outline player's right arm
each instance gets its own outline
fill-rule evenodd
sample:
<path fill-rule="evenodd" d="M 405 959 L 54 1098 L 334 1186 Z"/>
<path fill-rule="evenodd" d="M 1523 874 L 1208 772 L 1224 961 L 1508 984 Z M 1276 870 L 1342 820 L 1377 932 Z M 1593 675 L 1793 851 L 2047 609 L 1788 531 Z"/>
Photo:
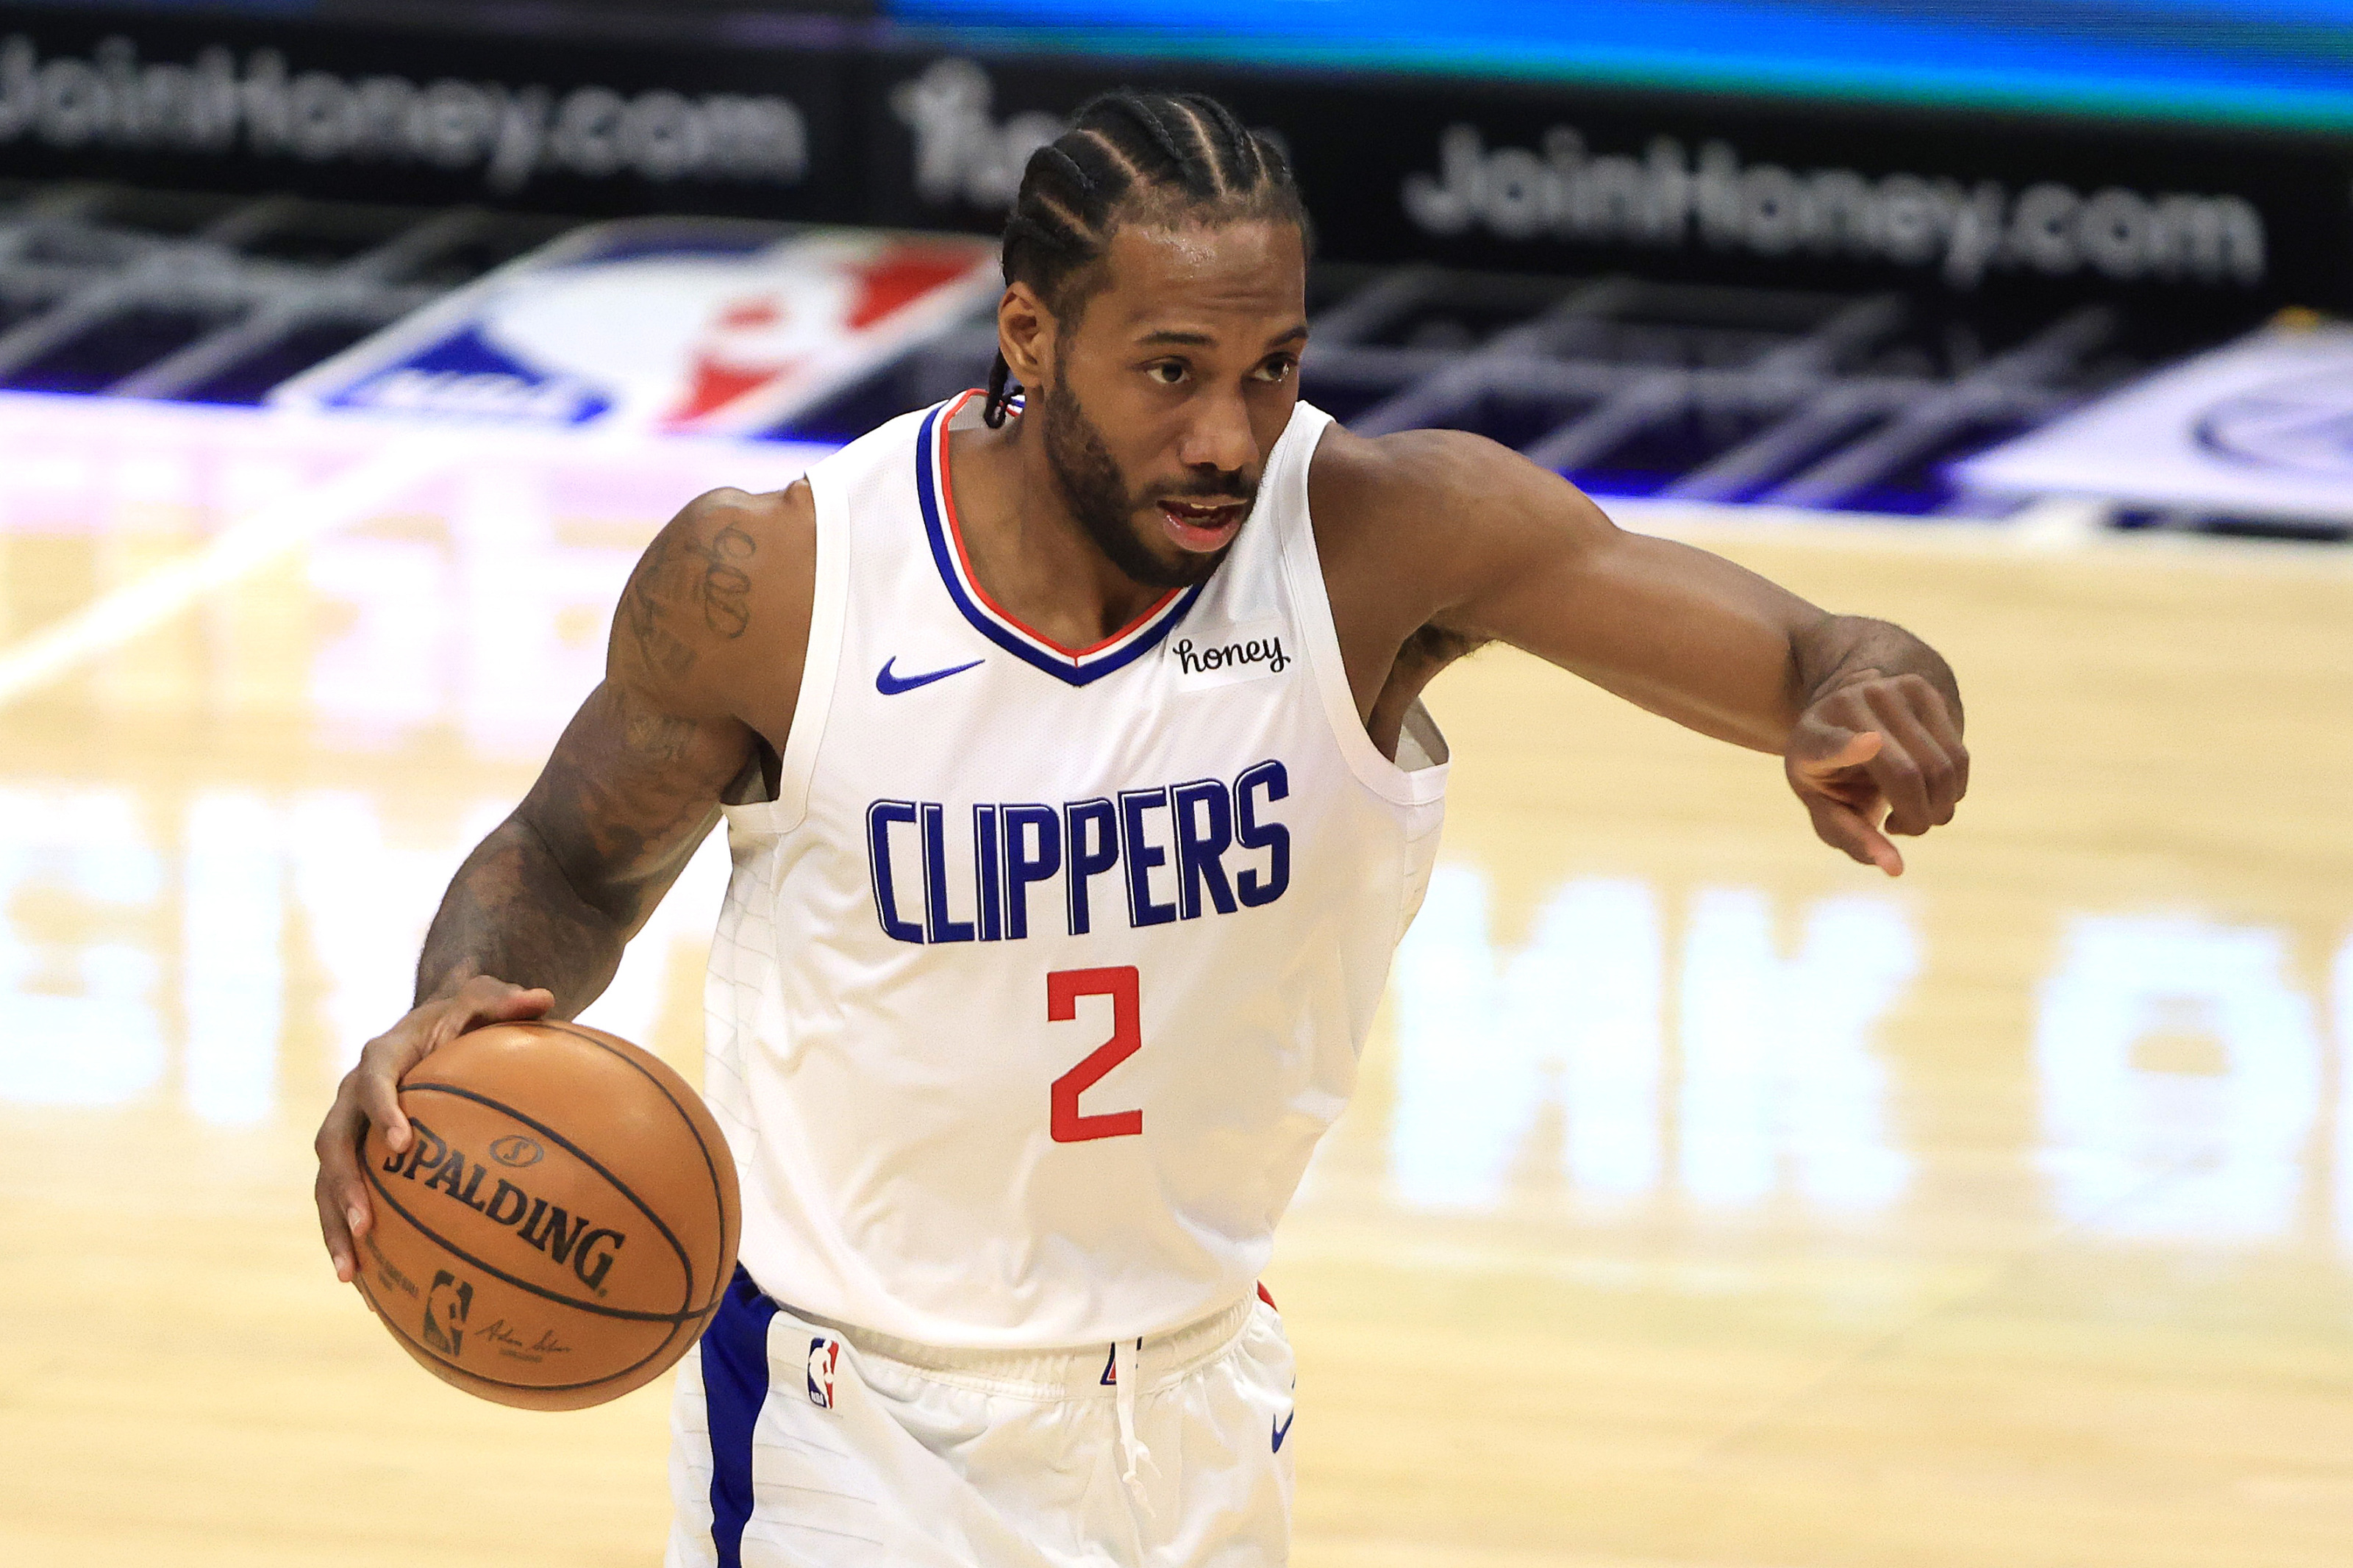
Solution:
<path fill-rule="evenodd" d="M 804 661 L 814 581 L 814 510 L 805 481 L 776 496 L 718 490 L 691 502 L 646 550 L 620 599 L 609 637 L 606 678 L 575 713 L 524 800 L 460 865 L 432 922 L 418 965 L 415 1008 L 364 1047 L 318 1131 L 316 1196 L 323 1237 L 340 1279 L 350 1280 L 372 1214 L 355 1151 L 361 1133 L 375 1121 L 393 1149 L 406 1148 L 411 1131 L 396 1103 L 399 1080 L 434 1048 L 484 1023 L 575 1015 L 605 990 L 624 950 L 716 820 L 723 799 L 753 798 L 765 761 L 782 751 Z"/>

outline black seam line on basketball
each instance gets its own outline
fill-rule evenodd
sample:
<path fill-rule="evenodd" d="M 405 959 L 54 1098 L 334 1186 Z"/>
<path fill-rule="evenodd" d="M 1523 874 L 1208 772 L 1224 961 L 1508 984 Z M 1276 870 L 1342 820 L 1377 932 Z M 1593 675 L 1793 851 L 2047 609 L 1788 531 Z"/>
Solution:
<path fill-rule="evenodd" d="M 527 1392 L 554 1393 L 575 1392 L 601 1387 L 629 1376 L 665 1353 L 686 1324 L 672 1324 L 660 1343 L 640 1359 L 603 1377 L 578 1383 L 554 1384 L 525 1383 L 496 1378 L 449 1359 L 422 1342 L 383 1310 L 363 1281 L 358 1281 L 384 1325 L 403 1342 L 424 1353 L 438 1364 L 468 1378 L 494 1386 Z M 691 1340 L 701 1336 L 699 1329 Z"/>
<path fill-rule="evenodd" d="M 675 1252 L 681 1272 L 682 1311 L 691 1313 L 696 1284 L 691 1256 L 663 1220 L 625 1183 L 582 1149 L 557 1131 L 505 1103 L 460 1086 L 430 1080 L 401 1084 L 400 1092 L 440 1092 L 464 1099 L 501 1112 L 548 1137 L 605 1180 L 651 1222 Z"/>
<path fill-rule="evenodd" d="M 566 1021 L 542 1019 L 532 1021 L 544 1027 L 558 1030 L 603 1049 L 638 1073 L 669 1100 L 687 1127 L 703 1158 L 713 1190 L 714 1203 L 722 1217 L 723 1236 L 725 1203 L 723 1193 L 710 1150 L 704 1144 L 691 1115 L 660 1079 L 626 1054 L 616 1050 L 609 1043 Z M 715 1269 L 712 1300 L 714 1308 L 723 1299 L 727 1279 L 717 1276 L 723 1260 L 714 1259 Z"/>
<path fill-rule="evenodd" d="M 604 1306 L 555 1292 L 518 1277 L 467 1251 L 424 1223 L 399 1203 L 372 1168 L 365 1173 L 371 1184 L 391 1208 L 441 1248 L 502 1281 L 543 1299 L 594 1315 L 630 1321 L 680 1323 L 697 1316 L 696 1312 L 664 1313 Z"/>
<path fill-rule="evenodd" d="M 527 1383 L 493 1377 L 441 1355 L 386 1315 L 378 1311 L 383 1323 L 402 1341 L 460 1376 L 496 1387 L 512 1389 L 527 1393 L 560 1394 L 600 1388 L 630 1376 L 662 1355 L 675 1341 L 683 1325 L 672 1325 L 659 1347 L 638 1360 L 601 1378 L 576 1383 L 554 1384 Z"/>
<path fill-rule="evenodd" d="M 722 1218 L 722 1231 L 723 1236 L 725 1203 L 723 1190 L 716 1173 L 716 1165 L 690 1113 L 659 1079 L 627 1054 L 617 1050 L 607 1042 L 566 1021 L 543 1019 L 532 1021 L 542 1026 L 558 1030 L 606 1051 L 643 1077 L 670 1101 L 686 1126 L 704 1161 L 713 1190 L 714 1204 Z M 718 1277 L 720 1260 L 715 1259 L 712 1309 L 723 1299 L 727 1280 Z"/>
<path fill-rule="evenodd" d="M 378 1305 L 362 1278 L 354 1279 L 385 1327 L 406 1343 L 417 1349 L 438 1363 L 464 1376 L 493 1386 L 527 1392 L 554 1393 L 575 1392 L 600 1387 L 629 1375 L 661 1355 L 676 1338 L 682 1324 L 674 1324 L 658 1348 L 630 1365 L 601 1378 L 575 1384 L 554 1384 L 522 1383 L 491 1377 L 470 1367 L 449 1361 L 408 1332 Z"/>

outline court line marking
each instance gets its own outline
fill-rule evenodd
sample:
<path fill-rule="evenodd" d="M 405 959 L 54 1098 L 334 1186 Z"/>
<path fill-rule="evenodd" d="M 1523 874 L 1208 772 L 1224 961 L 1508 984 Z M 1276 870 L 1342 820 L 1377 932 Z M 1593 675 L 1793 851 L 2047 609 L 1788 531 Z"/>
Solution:
<path fill-rule="evenodd" d="M 330 477 L 263 503 L 190 554 L 110 591 L 0 653 L 0 707 L 46 686 L 195 605 L 202 596 L 251 574 L 309 540 L 373 514 L 406 490 L 441 473 L 458 457 L 445 441 L 396 439 Z"/>

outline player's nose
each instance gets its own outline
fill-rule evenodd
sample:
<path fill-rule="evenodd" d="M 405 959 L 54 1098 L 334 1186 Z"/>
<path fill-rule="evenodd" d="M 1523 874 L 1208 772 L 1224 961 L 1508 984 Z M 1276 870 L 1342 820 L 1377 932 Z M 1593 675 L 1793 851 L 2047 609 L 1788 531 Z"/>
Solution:
<path fill-rule="evenodd" d="M 1211 394 L 1194 400 L 1178 453 L 1179 460 L 1189 469 L 1212 468 L 1229 475 L 1254 472 L 1261 458 L 1245 401 L 1238 393 L 1228 395 Z"/>

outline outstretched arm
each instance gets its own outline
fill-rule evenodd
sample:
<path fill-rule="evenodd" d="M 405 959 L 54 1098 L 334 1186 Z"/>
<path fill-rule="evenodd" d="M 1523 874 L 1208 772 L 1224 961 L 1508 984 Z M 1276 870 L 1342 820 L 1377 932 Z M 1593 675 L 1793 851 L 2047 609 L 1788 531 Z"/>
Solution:
<path fill-rule="evenodd" d="M 1783 756 L 1786 774 L 1825 842 L 1894 876 L 1904 865 L 1889 834 L 1916 836 L 1950 821 L 1968 783 L 1960 698 L 1949 666 L 1922 640 L 1887 621 L 1827 614 L 1776 584 L 1703 550 L 1617 529 L 1588 499 L 1551 475 L 1539 473 L 1498 554 L 1501 564 L 1440 616 L 1437 623 L 1469 637 L 1506 640 L 1700 732 Z"/>
<path fill-rule="evenodd" d="M 406 1148 L 411 1131 L 396 1103 L 401 1077 L 437 1047 L 483 1023 L 576 1014 L 604 991 L 636 933 L 713 824 L 729 789 L 759 768 L 764 741 L 781 746 L 805 651 L 814 553 L 813 521 L 804 486 L 776 498 L 721 491 L 691 502 L 645 552 L 624 592 L 610 635 L 606 678 L 575 713 L 524 801 L 461 864 L 431 925 L 418 967 L 416 1007 L 364 1048 L 317 1134 L 317 1194 L 322 1234 L 340 1279 L 350 1279 L 371 1213 L 353 1148 L 366 1123 L 381 1124 L 390 1148 Z"/>
<path fill-rule="evenodd" d="M 1455 432 L 1419 432 L 1356 444 L 1358 468 L 1377 483 L 1393 551 L 1410 551 L 1429 610 L 1426 624 L 1459 646 L 1504 640 L 1702 733 L 1783 756 L 1788 777 L 1824 841 L 1894 876 L 1904 865 L 1887 834 L 1917 835 L 1950 821 L 1968 780 L 1959 692 L 1948 665 L 1923 641 L 1886 621 L 1829 614 L 1753 573 L 1690 545 L 1620 531 L 1575 487 L 1493 442 Z"/>

